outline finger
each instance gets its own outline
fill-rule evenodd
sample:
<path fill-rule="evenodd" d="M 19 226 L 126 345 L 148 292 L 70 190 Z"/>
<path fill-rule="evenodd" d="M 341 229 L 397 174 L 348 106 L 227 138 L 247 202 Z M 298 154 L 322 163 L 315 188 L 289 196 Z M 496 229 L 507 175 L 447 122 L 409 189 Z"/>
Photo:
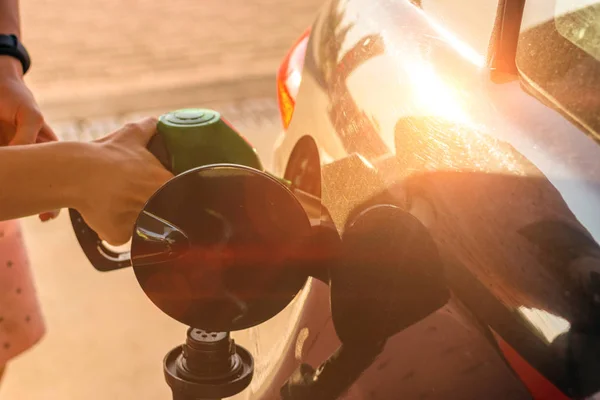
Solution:
<path fill-rule="evenodd" d="M 42 143 L 54 141 L 58 141 L 58 138 L 50 126 L 45 122 L 44 121 L 42 128 L 39 133 L 37 139 L 36 143 Z"/>
<path fill-rule="evenodd" d="M 15 127 L 11 124 L 1 121 L 0 122 L 0 146 L 4 146 L 8 145 L 14 136 L 15 134 Z"/>
<path fill-rule="evenodd" d="M 9 145 L 21 145 L 35 143 L 38 134 L 42 128 L 44 123 L 43 118 L 39 112 L 39 111 L 33 108 L 27 108 L 22 112 L 18 112 L 16 120 L 17 127 L 15 136 Z"/>
<path fill-rule="evenodd" d="M 121 132 L 119 131 L 115 131 L 99 138 L 93 140 L 93 142 L 98 143 L 103 143 L 108 142 L 113 139 Z"/>
<path fill-rule="evenodd" d="M 156 132 L 157 124 L 158 120 L 153 117 L 149 117 L 135 123 L 131 123 L 127 124 L 121 129 L 119 133 L 126 139 L 145 146 Z"/>

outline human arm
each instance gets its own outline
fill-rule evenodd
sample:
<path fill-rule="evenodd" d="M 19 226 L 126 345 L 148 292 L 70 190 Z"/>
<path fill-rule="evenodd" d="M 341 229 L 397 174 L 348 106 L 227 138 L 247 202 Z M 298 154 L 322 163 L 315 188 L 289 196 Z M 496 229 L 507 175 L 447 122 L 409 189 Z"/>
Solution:
<path fill-rule="evenodd" d="M 45 122 L 41 112 L 32 94 L 27 87 L 23 79 L 23 69 L 20 61 L 10 55 L 0 55 L 0 131 L 2 135 L 0 139 L 0 145 L 7 144 L 28 144 L 42 141 L 57 140 L 51 128 Z M 21 36 L 18 0 L 0 0 L 0 34 Z"/>
<path fill-rule="evenodd" d="M 0 192 L 0 220 L 14 219 L 54 209 L 67 208 L 79 208 L 84 200 L 83 195 L 85 191 L 81 190 L 91 172 L 95 163 L 92 159 L 96 157 L 93 143 L 65 142 L 53 142 L 32 146 L 13 146 L 0 148 L 0 184 L 2 188 Z"/>
<path fill-rule="evenodd" d="M 20 26 L 19 4 L 19 0 L 0 0 L 0 31 L 4 34 L 13 34 L 19 37 L 21 33 Z"/>
<path fill-rule="evenodd" d="M 122 244 L 128 240 L 138 214 L 149 197 L 172 176 L 146 148 L 147 143 L 156 130 L 156 119 L 149 118 L 136 124 L 130 124 L 108 136 L 90 143 L 72 142 L 56 142 L 26 146 L 12 146 L 0 148 L 0 221 L 32 215 L 52 209 L 73 208 L 80 211 L 87 223 L 105 240 L 112 244 Z"/>

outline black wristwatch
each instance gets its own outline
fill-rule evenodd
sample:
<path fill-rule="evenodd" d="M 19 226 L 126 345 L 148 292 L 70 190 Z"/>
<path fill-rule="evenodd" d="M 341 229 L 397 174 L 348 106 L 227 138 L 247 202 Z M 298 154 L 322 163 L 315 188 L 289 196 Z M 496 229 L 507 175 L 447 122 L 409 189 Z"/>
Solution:
<path fill-rule="evenodd" d="M 31 60 L 29 55 L 26 49 L 18 39 L 15 35 L 10 35 L 0 34 L 0 56 L 5 55 L 11 56 L 17 59 L 21 62 L 23 69 L 23 74 L 25 74 L 29 69 L 31 65 Z"/>

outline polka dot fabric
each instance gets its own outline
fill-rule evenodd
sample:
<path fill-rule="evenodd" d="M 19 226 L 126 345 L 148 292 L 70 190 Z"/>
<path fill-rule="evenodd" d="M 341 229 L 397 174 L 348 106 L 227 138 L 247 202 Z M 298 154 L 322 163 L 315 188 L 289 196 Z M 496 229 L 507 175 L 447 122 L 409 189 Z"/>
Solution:
<path fill-rule="evenodd" d="M 8 361 L 31 347 L 43 337 L 45 330 L 45 326 L 38 301 L 20 228 L 18 221 L 0 221 L 0 368 L 5 365 Z"/>

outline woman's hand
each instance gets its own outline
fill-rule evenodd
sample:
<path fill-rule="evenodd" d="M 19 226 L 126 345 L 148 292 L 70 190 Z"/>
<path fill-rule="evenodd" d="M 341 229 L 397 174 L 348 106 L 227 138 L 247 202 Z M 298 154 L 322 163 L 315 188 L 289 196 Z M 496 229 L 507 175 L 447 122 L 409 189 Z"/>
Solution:
<path fill-rule="evenodd" d="M 87 176 L 81 176 L 82 182 L 81 189 L 86 191 L 80 195 L 81 202 L 77 208 L 88 225 L 97 232 L 102 239 L 113 245 L 125 244 L 131 237 L 134 225 L 139 213 L 151 195 L 173 176 L 146 148 L 150 139 L 156 131 L 157 120 L 152 117 L 136 123 L 132 123 L 103 138 L 91 143 L 93 149 Z"/>
<path fill-rule="evenodd" d="M 52 130 L 46 123 L 32 94 L 24 83 L 21 63 L 16 59 L 9 56 L 0 56 L 0 145 L 22 145 L 57 140 L 56 136 Z"/>

